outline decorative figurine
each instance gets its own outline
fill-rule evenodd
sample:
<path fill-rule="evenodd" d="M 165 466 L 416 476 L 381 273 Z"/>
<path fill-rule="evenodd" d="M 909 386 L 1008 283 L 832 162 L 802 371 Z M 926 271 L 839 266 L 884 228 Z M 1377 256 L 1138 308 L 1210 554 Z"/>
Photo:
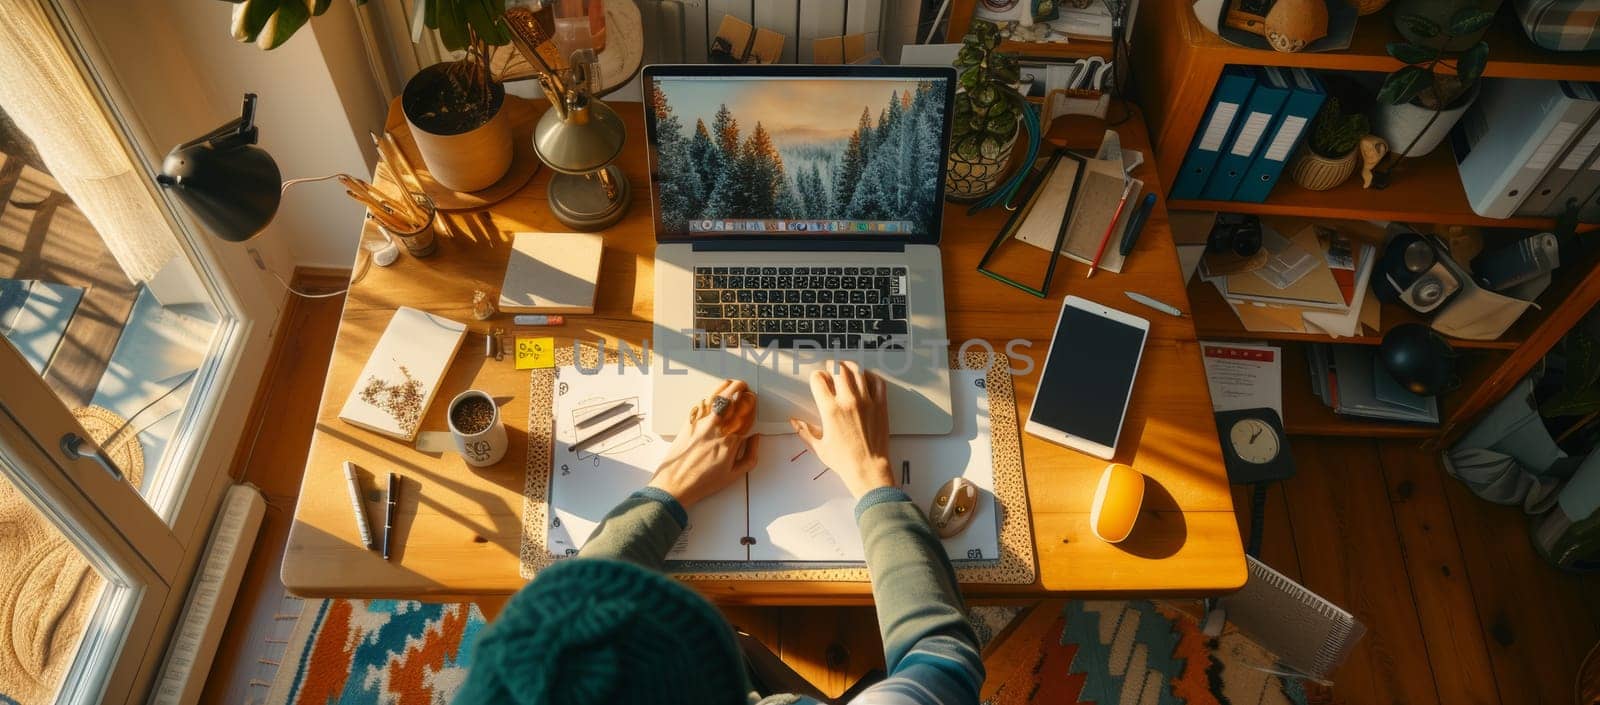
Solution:
<path fill-rule="evenodd" d="M 1374 180 L 1374 170 L 1382 161 L 1389 152 L 1389 145 L 1384 139 L 1378 136 L 1369 134 L 1359 138 L 1358 147 L 1361 156 L 1362 166 L 1363 188 L 1372 188 Z"/>
<path fill-rule="evenodd" d="M 1328 34 L 1329 16 L 1324 0 L 1278 0 L 1268 12 L 1265 18 L 1265 36 L 1274 50 L 1290 53 L 1300 51 Z"/>

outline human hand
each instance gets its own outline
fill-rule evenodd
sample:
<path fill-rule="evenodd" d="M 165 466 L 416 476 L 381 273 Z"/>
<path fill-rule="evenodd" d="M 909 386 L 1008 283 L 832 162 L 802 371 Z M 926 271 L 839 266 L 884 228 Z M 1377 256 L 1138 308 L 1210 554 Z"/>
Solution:
<path fill-rule="evenodd" d="M 724 380 L 709 397 L 698 402 L 666 453 L 649 485 L 667 492 L 686 508 L 716 493 L 755 466 L 760 436 L 746 436 L 753 426 L 757 404 L 756 394 L 741 380 Z M 729 400 L 722 414 L 716 414 L 713 400 L 716 396 Z"/>
<path fill-rule="evenodd" d="M 841 476 L 853 496 L 858 499 L 871 489 L 894 485 L 887 454 L 889 432 L 886 382 L 873 372 L 863 372 L 855 362 L 847 361 L 841 364 L 837 373 L 831 375 L 821 369 L 812 373 L 810 385 L 822 421 L 820 429 L 802 420 L 791 418 L 790 423 L 805 444 L 828 467 Z"/>

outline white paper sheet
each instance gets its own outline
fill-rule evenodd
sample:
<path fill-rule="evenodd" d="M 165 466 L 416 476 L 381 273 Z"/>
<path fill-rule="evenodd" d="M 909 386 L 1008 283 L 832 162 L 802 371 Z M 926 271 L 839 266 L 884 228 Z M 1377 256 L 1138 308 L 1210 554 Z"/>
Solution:
<path fill-rule="evenodd" d="M 865 559 L 854 517 L 855 501 L 837 475 L 825 468 L 796 435 L 788 434 L 763 437 L 760 462 L 747 478 L 691 508 L 690 525 L 668 556 L 669 560 L 857 563 Z M 645 485 L 668 448 L 667 440 L 648 432 L 649 377 L 630 367 L 619 373 L 613 365 L 587 376 L 570 367 L 557 370 L 555 402 L 555 442 L 550 495 L 552 523 L 547 534 L 547 548 L 556 555 L 574 555 L 606 514 L 630 493 Z M 943 542 L 952 560 L 997 560 L 999 519 L 994 496 L 988 400 L 982 371 L 962 370 L 951 373 L 955 427 L 948 437 L 908 436 L 891 438 L 890 457 L 897 482 L 924 511 L 938 487 L 958 474 L 983 490 L 973 521 L 963 533 Z M 638 418 L 588 443 L 576 443 L 621 418 Z M 579 429 L 578 422 L 621 401 L 631 406 L 604 413 L 604 418 Z"/>

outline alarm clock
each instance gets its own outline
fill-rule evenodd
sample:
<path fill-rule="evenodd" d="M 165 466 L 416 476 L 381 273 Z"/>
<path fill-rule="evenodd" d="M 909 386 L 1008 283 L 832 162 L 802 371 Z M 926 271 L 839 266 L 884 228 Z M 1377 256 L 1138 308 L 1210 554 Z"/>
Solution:
<path fill-rule="evenodd" d="M 1230 484 L 1251 484 L 1286 479 L 1293 476 L 1295 471 L 1287 437 L 1280 416 L 1271 408 L 1246 409 L 1216 412 L 1215 417 L 1220 439 L 1223 457 Z"/>

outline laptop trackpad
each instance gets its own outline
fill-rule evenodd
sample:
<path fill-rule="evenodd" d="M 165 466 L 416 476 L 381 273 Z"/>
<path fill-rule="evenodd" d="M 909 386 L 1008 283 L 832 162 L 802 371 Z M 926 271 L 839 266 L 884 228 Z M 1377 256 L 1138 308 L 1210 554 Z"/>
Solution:
<path fill-rule="evenodd" d="M 821 423 L 808 381 L 813 370 L 827 370 L 829 363 L 825 361 L 798 363 L 798 372 L 793 353 L 781 352 L 777 354 L 776 367 L 769 361 L 759 369 L 759 398 L 757 432 L 765 434 L 784 434 L 794 432 L 787 422 L 791 418 L 799 418 L 813 424 Z"/>

